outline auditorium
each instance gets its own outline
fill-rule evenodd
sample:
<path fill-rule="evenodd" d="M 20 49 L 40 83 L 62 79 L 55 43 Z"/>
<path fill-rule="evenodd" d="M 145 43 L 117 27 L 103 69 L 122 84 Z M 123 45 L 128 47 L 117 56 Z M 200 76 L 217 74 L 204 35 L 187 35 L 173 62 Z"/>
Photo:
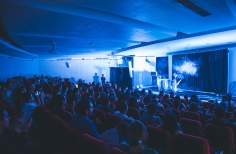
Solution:
<path fill-rule="evenodd" d="M 236 60 L 236 0 L 112 0 L 0 0 L 0 153 L 41 154 L 75 154 L 94 154 L 99 153 L 110 154 L 236 154 L 236 147 L 236 103 Z"/>

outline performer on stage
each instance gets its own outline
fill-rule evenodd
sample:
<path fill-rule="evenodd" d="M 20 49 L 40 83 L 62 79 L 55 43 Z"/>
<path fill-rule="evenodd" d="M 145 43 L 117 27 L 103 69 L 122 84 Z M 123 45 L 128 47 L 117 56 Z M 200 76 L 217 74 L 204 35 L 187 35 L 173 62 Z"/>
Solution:
<path fill-rule="evenodd" d="M 105 79 L 104 74 L 102 74 L 101 81 L 102 85 L 106 84 L 105 83 L 106 77 Z"/>

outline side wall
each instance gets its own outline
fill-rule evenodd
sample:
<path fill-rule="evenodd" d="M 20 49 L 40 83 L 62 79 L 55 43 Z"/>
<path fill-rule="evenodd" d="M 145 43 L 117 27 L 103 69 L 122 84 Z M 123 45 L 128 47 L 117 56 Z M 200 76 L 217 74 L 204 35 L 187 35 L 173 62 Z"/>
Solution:
<path fill-rule="evenodd" d="M 76 81 L 79 79 L 85 80 L 85 82 L 90 82 L 94 81 L 93 78 L 97 72 L 97 76 L 101 77 L 101 74 L 104 74 L 108 82 L 110 79 L 110 67 L 117 67 L 117 60 L 107 60 L 109 59 L 101 60 L 74 60 L 64 61 L 66 60 L 54 61 L 40 60 L 28 61 L 21 59 L 17 59 L 4 57 L 0 57 L 0 81 L 4 81 L 5 82 L 7 78 L 10 78 L 14 76 L 18 76 L 33 77 L 34 74 L 38 75 L 45 74 L 43 75 L 56 76 L 60 76 L 64 78 L 71 78 L 71 79 Z M 71 64 L 70 68 L 67 68 L 65 62 L 67 62 Z"/>

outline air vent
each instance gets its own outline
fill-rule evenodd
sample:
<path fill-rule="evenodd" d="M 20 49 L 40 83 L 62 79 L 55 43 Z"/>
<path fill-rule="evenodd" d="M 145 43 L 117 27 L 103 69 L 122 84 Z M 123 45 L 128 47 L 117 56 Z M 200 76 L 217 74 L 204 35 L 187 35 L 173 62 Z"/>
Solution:
<path fill-rule="evenodd" d="M 211 14 L 204 9 L 202 8 L 198 5 L 189 0 L 175 0 L 175 1 L 191 10 L 200 15 L 204 17 L 211 15 Z"/>

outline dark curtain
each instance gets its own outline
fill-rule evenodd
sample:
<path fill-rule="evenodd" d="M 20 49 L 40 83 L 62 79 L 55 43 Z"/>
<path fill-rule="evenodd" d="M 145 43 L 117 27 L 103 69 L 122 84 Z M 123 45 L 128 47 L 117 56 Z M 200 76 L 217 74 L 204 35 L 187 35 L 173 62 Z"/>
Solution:
<path fill-rule="evenodd" d="M 130 89 L 132 89 L 132 78 L 130 78 L 129 73 L 129 68 L 127 67 L 110 67 L 110 82 L 114 84 L 114 83 L 123 88 L 123 87 L 127 86 Z"/>
<path fill-rule="evenodd" d="M 185 77 L 184 78 L 180 83 L 178 87 L 182 89 L 197 90 L 205 91 L 210 92 L 214 92 L 220 94 L 224 94 L 227 92 L 228 72 L 228 51 L 229 50 L 225 49 L 224 50 L 220 50 L 208 52 L 198 53 L 183 55 L 176 55 L 172 57 L 173 68 L 172 72 L 179 74 L 174 70 L 174 66 L 176 66 L 181 63 L 181 62 L 187 58 L 191 61 L 198 64 L 198 74 L 194 76 L 186 75 L 182 75 Z"/>
<path fill-rule="evenodd" d="M 157 73 L 163 77 L 161 78 L 167 78 L 165 79 L 169 78 L 168 73 L 168 57 L 156 57 L 156 71 L 159 72 Z"/>

